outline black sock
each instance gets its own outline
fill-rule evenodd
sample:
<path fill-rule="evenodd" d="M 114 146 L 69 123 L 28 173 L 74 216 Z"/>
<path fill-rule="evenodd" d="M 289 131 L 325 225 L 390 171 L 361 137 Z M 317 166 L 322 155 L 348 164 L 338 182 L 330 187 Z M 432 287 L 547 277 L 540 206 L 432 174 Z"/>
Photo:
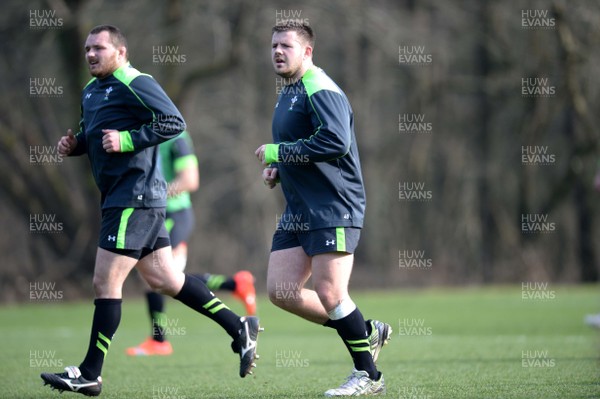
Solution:
<path fill-rule="evenodd" d="M 227 331 L 232 338 L 237 338 L 239 334 L 240 324 L 240 317 L 234 313 L 214 295 L 200 279 L 192 275 L 186 274 L 184 284 L 181 290 L 174 298 L 180 301 L 189 307 L 208 317 L 216 322 Z"/>
<path fill-rule="evenodd" d="M 232 277 L 227 277 L 224 275 L 220 275 L 214 274 L 207 273 L 200 275 L 193 275 L 201 279 L 210 290 L 222 290 L 235 291 L 236 284 Z"/>
<path fill-rule="evenodd" d="M 336 329 L 334 321 L 330 319 L 329 319 L 322 325 L 329 328 Z M 372 332 L 372 326 L 370 322 L 369 321 L 365 321 L 367 336 L 370 336 Z"/>
<path fill-rule="evenodd" d="M 94 380 L 100 376 L 104 360 L 114 335 L 118 327 L 121 316 L 121 299 L 97 299 L 94 301 L 95 307 L 89 345 L 87 353 L 85 358 L 79 367 L 83 377 L 88 380 Z"/>
<path fill-rule="evenodd" d="M 329 328 L 336 329 L 336 327 L 334 321 L 330 319 L 329 319 L 322 325 Z"/>
<path fill-rule="evenodd" d="M 166 326 L 166 314 L 163 312 L 164 308 L 164 296 L 155 292 L 150 291 L 146 293 L 148 308 L 150 314 L 152 325 L 152 335 L 154 340 L 161 342 L 165 342 L 165 333 L 164 326 Z"/>
<path fill-rule="evenodd" d="M 335 320 L 329 320 L 324 324 L 329 327 L 335 328 L 347 347 L 353 359 L 356 370 L 363 370 L 367 372 L 370 378 L 375 380 L 379 379 L 379 373 L 376 368 L 370 350 L 370 346 L 365 321 L 360 311 L 357 307 L 353 312 L 341 319 Z"/>

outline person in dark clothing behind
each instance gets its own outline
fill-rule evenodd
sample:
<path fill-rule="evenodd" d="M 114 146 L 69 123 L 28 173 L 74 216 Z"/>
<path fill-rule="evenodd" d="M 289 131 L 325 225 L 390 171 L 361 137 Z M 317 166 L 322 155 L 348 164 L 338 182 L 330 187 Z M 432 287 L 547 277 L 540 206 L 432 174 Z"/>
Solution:
<path fill-rule="evenodd" d="M 159 162 L 161 170 L 167 184 L 167 202 L 165 226 L 169 234 L 175 267 L 179 270 L 184 271 L 187 263 L 188 242 L 194 228 L 195 221 L 190 193 L 198 189 L 200 180 L 199 175 L 198 159 L 195 155 L 191 136 L 185 131 L 178 136 L 159 145 Z M 152 334 L 139 345 L 127 348 L 126 353 L 131 356 L 169 355 L 173 353 L 173 347 L 167 338 L 169 330 L 164 296 L 151 290 L 145 283 L 146 289 L 146 300 L 151 321 L 151 327 Z M 244 303 L 247 315 L 256 315 L 256 299 L 254 283 L 254 278 L 249 270 L 240 270 L 232 276 L 207 273 L 194 275 L 202 280 L 211 291 L 220 290 L 227 290 Z"/>

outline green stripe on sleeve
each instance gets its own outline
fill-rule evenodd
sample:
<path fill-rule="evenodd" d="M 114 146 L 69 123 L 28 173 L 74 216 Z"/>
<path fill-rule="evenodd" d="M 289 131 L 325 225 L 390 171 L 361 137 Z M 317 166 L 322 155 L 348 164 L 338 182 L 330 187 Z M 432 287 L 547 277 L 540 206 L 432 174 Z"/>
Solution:
<path fill-rule="evenodd" d="M 130 152 L 134 150 L 134 146 L 132 140 L 131 135 L 129 131 L 121 131 L 119 132 L 120 138 L 120 148 L 121 152 Z"/>
<path fill-rule="evenodd" d="M 279 162 L 279 144 L 267 144 L 265 147 L 265 163 L 268 164 L 272 163 Z"/>
<path fill-rule="evenodd" d="M 116 244 L 116 248 L 121 249 L 125 249 L 125 239 L 127 226 L 129 217 L 130 217 L 134 210 L 134 208 L 127 208 L 123 210 L 121 217 L 118 231 Z"/>
<path fill-rule="evenodd" d="M 198 165 L 198 161 L 197 157 L 193 154 L 188 155 L 178 158 L 174 160 L 173 165 L 174 170 L 176 173 L 188 168 L 192 167 L 196 167 Z"/>
<path fill-rule="evenodd" d="M 336 235 L 337 251 L 342 252 L 346 252 L 346 246 L 345 231 L 344 227 L 337 227 L 336 230 Z"/>

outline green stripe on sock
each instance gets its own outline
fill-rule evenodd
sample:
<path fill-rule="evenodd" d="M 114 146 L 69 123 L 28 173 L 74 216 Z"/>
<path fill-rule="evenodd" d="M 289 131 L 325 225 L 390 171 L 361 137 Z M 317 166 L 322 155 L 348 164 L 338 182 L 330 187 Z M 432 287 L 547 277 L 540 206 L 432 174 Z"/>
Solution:
<path fill-rule="evenodd" d="M 356 340 L 346 340 L 346 342 L 350 345 L 356 345 L 361 344 L 370 345 L 368 337 L 364 339 Z"/>
<path fill-rule="evenodd" d="M 368 347 L 358 347 L 350 346 L 350 348 L 353 352 L 368 351 L 371 349 Z"/>
<path fill-rule="evenodd" d="M 227 309 L 229 309 L 225 304 L 221 303 L 219 305 L 209 310 L 210 313 L 214 314 L 220 310 L 224 308 Z"/>
<path fill-rule="evenodd" d="M 106 356 L 108 348 L 104 347 L 98 339 L 95 346 L 100 349 L 104 354 L 104 356 Z"/>
<path fill-rule="evenodd" d="M 108 346 L 110 346 L 111 342 L 111 340 L 109 339 L 100 332 L 98 332 L 98 337 L 104 341 L 107 345 Z"/>
<path fill-rule="evenodd" d="M 207 284 L 206 282 L 207 287 L 211 290 L 216 290 L 220 289 L 222 285 L 225 281 L 226 277 L 222 275 L 210 275 L 207 280 Z"/>
<path fill-rule="evenodd" d="M 345 230 L 344 227 L 337 227 L 336 230 L 336 235 L 337 251 L 341 252 L 345 252 L 346 250 Z"/>
<path fill-rule="evenodd" d="M 105 357 L 106 355 L 109 347 L 111 343 L 111 340 L 109 339 L 100 332 L 98 332 L 98 339 L 96 343 L 96 347 L 101 350 L 104 354 Z M 106 345 L 105 347 L 101 341 L 102 339 Z"/>
<path fill-rule="evenodd" d="M 160 312 L 153 312 L 153 318 L 154 322 L 158 327 L 162 328 L 166 327 L 168 323 L 167 321 L 167 317 L 166 313 Z"/>
<path fill-rule="evenodd" d="M 350 348 L 353 352 L 370 351 L 370 343 L 368 338 L 364 338 L 366 339 L 352 340 L 346 340 Z"/>
<path fill-rule="evenodd" d="M 207 304 L 203 305 L 203 308 L 208 310 L 211 314 L 214 314 L 219 311 L 225 308 L 225 309 L 229 309 L 226 305 L 221 302 L 218 298 L 214 298 L 209 302 Z"/>
<path fill-rule="evenodd" d="M 129 217 L 130 217 L 134 210 L 134 208 L 127 208 L 123 210 L 121 217 L 118 231 L 116 244 L 116 248 L 121 249 L 125 249 L 125 239 L 127 226 Z"/>
<path fill-rule="evenodd" d="M 216 303 L 221 301 L 217 298 L 213 298 L 212 300 L 205 304 L 203 306 L 204 309 L 208 309 Z"/>

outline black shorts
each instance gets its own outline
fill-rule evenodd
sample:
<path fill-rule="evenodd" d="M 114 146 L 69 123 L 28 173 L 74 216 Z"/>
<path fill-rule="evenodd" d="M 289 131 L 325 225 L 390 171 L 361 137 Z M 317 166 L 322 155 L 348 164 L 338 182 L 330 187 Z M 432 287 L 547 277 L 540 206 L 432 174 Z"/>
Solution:
<path fill-rule="evenodd" d="M 273 236 L 271 252 L 301 246 L 308 256 L 312 256 L 324 253 L 337 252 L 341 252 L 353 254 L 359 242 L 361 229 L 352 227 L 339 227 L 335 228 L 328 228 L 306 231 L 277 230 Z"/>
<path fill-rule="evenodd" d="M 108 208 L 102 210 L 102 223 L 98 246 L 111 252 L 128 256 L 136 259 L 140 259 L 156 250 L 170 245 L 169 237 L 164 224 L 165 218 L 165 208 Z"/>
<path fill-rule="evenodd" d="M 188 241 L 193 231 L 195 222 L 194 215 L 192 208 L 187 208 L 173 212 L 167 212 L 166 216 L 165 225 L 169 235 L 172 247 L 177 247 L 180 243 Z"/>

